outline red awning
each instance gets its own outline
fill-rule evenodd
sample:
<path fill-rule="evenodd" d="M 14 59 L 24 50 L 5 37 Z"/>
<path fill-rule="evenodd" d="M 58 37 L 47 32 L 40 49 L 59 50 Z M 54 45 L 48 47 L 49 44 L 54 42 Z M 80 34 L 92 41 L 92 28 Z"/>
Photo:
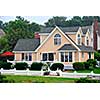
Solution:
<path fill-rule="evenodd" d="M 14 56 L 14 53 L 7 51 L 9 52 L 5 52 L 2 54 L 0 56 Z"/>

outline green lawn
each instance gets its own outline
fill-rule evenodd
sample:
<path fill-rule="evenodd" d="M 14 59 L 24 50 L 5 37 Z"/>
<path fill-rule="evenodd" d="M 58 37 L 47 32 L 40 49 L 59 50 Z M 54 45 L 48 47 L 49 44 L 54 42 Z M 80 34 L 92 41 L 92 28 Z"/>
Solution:
<path fill-rule="evenodd" d="M 72 78 L 66 78 L 56 77 L 52 77 L 38 76 L 27 76 L 13 75 L 5 75 L 7 80 L 14 80 L 15 83 L 72 83 L 76 82 L 74 81 L 78 79 Z"/>
<path fill-rule="evenodd" d="M 90 70 L 81 70 L 77 71 L 77 73 L 90 73 L 92 71 Z"/>
<path fill-rule="evenodd" d="M 93 72 L 96 74 L 100 74 L 100 68 L 94 68 Z"/>

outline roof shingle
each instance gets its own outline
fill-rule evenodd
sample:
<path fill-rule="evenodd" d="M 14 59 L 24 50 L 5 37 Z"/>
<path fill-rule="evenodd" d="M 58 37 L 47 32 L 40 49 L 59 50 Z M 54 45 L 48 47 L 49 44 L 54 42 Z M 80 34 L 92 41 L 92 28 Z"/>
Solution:
<path fill-rule="evenodd" d="M 19 39 L 13 51 L 34 51 L 40 44 L 40 40 L 38 39 Z"/>
<path fill-rule="evenodd" d="M 93 52 L 96 51 L 92 48 L 94 47 L 82 45 L 77 45 L 80 49 L 82 51 Z"/>
<path fill-rule="evenodd" d="M 76 27 L 59 27 L 64 33 L 67 32 L 77 32 L 79 28 L 78 26 Z M 40 33 L 48 33 L 53 32 L 51 31 L 55 28 L 53 27 L 42 27 L 40 31 Z"/>
<path fill-rule="evenodd" d="M 78 50 L 71 44 L 65 44 L 59 49 L 57 50 Z"/>

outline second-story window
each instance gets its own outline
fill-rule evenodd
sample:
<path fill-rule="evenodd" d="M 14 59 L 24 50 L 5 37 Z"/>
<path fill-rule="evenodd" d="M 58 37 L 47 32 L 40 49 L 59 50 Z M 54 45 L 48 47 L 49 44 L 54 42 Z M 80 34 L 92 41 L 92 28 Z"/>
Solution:
<path fill-rule="evenodd" d="M 78 45 L 81 45 L 81 36 L 82 35 L 78 34 L 77 41 L 78 41 Z"/>
<path fill-rule="evenodd" d="M 88 47 L 89 44 L 89 40 L 87 36 L 86 38 L 86 44 Z"/>
<path fill-rule="evenodd" d="M 57 34 L 54 36 L 54 45 L 60 45 L 61 43 L 61 35 Z"/>

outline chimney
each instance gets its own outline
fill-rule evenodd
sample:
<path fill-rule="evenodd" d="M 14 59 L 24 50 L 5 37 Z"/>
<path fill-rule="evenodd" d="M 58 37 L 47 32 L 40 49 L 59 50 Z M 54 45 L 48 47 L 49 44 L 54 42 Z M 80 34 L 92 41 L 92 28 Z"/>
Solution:
<path fill-rule="evenodd" d="M 40 37 L 39 32 L 35 32 L 34 38 L 36 39 L 40 39 Z"/>
<path fill-rule="evenodd" d="M 98 28 L 98 21 L 96 20 L 94 21 L 93 32 L 93 39 L 94 37 L 93 44 L 94 50 L 97 50 L 97 40 Z"/>

